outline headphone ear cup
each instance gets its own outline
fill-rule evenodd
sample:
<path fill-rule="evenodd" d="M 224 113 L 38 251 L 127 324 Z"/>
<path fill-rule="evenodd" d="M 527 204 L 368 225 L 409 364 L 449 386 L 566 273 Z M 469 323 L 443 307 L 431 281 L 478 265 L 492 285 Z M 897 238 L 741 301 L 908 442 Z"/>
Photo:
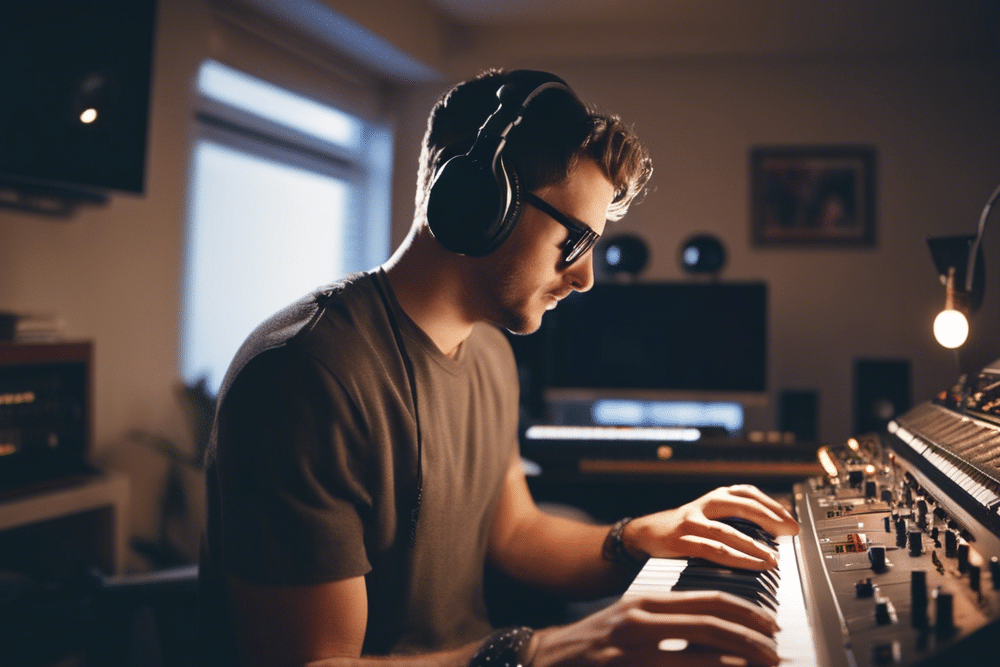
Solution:
<path fill-rule="evenodd" d="M 496 174 L 489 165 L 467 155 L 460 155 L 452 158 L 443 165 L 431 186 L 427 207 L 427 221 L 433 235 L 447 249 L 455 253 L 479 257 L 487 254 L 499 245 L 509 232 L 508 215 L 508 194 L 510 187 L 505 173 Z M 502 238 L 497 238 L 498 232 L 502 234 Z"/>

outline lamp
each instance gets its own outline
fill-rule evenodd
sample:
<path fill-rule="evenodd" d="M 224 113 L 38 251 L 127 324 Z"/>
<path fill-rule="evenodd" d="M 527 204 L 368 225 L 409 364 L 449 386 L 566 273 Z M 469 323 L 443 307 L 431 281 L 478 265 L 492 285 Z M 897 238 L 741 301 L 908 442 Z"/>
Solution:
<path fill-rule="evenodd" d="M 936 340 L 944 347 L 954 350 L 965 343 L 969 332 L 968 317 L 977 311 L 982 302 L 985 286 L 985 269 L 981 245 L 985 224 L 993 205 L 1000 196 L 1000 186 L 997 186 L 981 212 L 976 236 L 954 236 L 930 238 L 928 244 L 940 278 L 946 289 L 945 307 L 935 319 L 933 329 Z"/>
<path fill-rule="evenodd" d="M 946 296 L 945 307 L 936 317 L 933 324 L 933 330 L 935 338 L 944 348 L 953 349 L 960 347 L 968 339 L 969 327 L 967 316 L 956 307 L 954 283 L 955 279 L 955 267 L 949 267 L 946 279 Z"/>

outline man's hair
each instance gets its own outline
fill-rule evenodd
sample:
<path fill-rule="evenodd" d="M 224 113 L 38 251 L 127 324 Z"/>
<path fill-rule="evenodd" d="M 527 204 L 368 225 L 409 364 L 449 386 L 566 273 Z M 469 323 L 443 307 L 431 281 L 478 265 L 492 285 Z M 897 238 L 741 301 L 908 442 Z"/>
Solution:
<path fill-rule="evenodd" d="M 503 155 L 506 164 L 518 171 L 524 191 L 531 191 L 563 182 L 580 159 L 587 156 L 598 164 L 615 189 L 615 195 L 608 212 L 609 220 L 618 220 L 624 216 L 632 202 L 644 191 L 652 171 L 651 159 L 631 128 L 625 125 L 618 116 L 605 114 L 585 106 L 575 97 L 560 89 L 550 89 L 541 93 L 527 105 L 522 122 L 511 131 Z M 489 70 L 454 87 L 438 100 L 430 114 L 420 156 L 416 198 L 417 212 L 423 214 L 432 182 L 438 170 L 451 157 L 464 154 L 471 148 L 483 123 L 499 106 L 497 92 L 510 78 L 503 70 Z"/>

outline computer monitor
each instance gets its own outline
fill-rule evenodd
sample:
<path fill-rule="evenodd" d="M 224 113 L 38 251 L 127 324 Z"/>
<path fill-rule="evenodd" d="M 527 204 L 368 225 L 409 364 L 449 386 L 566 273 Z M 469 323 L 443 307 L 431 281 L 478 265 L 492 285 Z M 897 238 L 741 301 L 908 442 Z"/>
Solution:
<path fill-rule="evenodd" d="M 541 369 L 537 376 L 545 402 L 626 398 L 657 401 L 683 400 L 734 401 L 747 405 L 766 404 L 768 315 L 767 286 L 761 282 L 653 282 L 624 284 L 598 284 L 591 291 L 570 295 L 544 319 L 539 341 Z"/>

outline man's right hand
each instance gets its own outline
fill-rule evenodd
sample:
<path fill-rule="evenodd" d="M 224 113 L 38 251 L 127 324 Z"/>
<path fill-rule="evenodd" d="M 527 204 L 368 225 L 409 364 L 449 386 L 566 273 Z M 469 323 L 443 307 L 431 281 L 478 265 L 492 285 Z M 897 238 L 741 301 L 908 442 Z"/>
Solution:
<path fill-rule="evenodd" d="M 673 592 L 658 596 L 632 597 L 620 600 L 607 608 L 573 624 L 536 631 L 532 667 L 595 667 L 618 666 L 696 667 L 730 665 L 775 665 L 779 662 L 774 635 L 778 628 L 772 614 L 744 600 L 724 592 L 706 591 L 702 592 Z M 661 650 L 661 642 L 676 639 L 664 647 L 676 650 Z"/>

